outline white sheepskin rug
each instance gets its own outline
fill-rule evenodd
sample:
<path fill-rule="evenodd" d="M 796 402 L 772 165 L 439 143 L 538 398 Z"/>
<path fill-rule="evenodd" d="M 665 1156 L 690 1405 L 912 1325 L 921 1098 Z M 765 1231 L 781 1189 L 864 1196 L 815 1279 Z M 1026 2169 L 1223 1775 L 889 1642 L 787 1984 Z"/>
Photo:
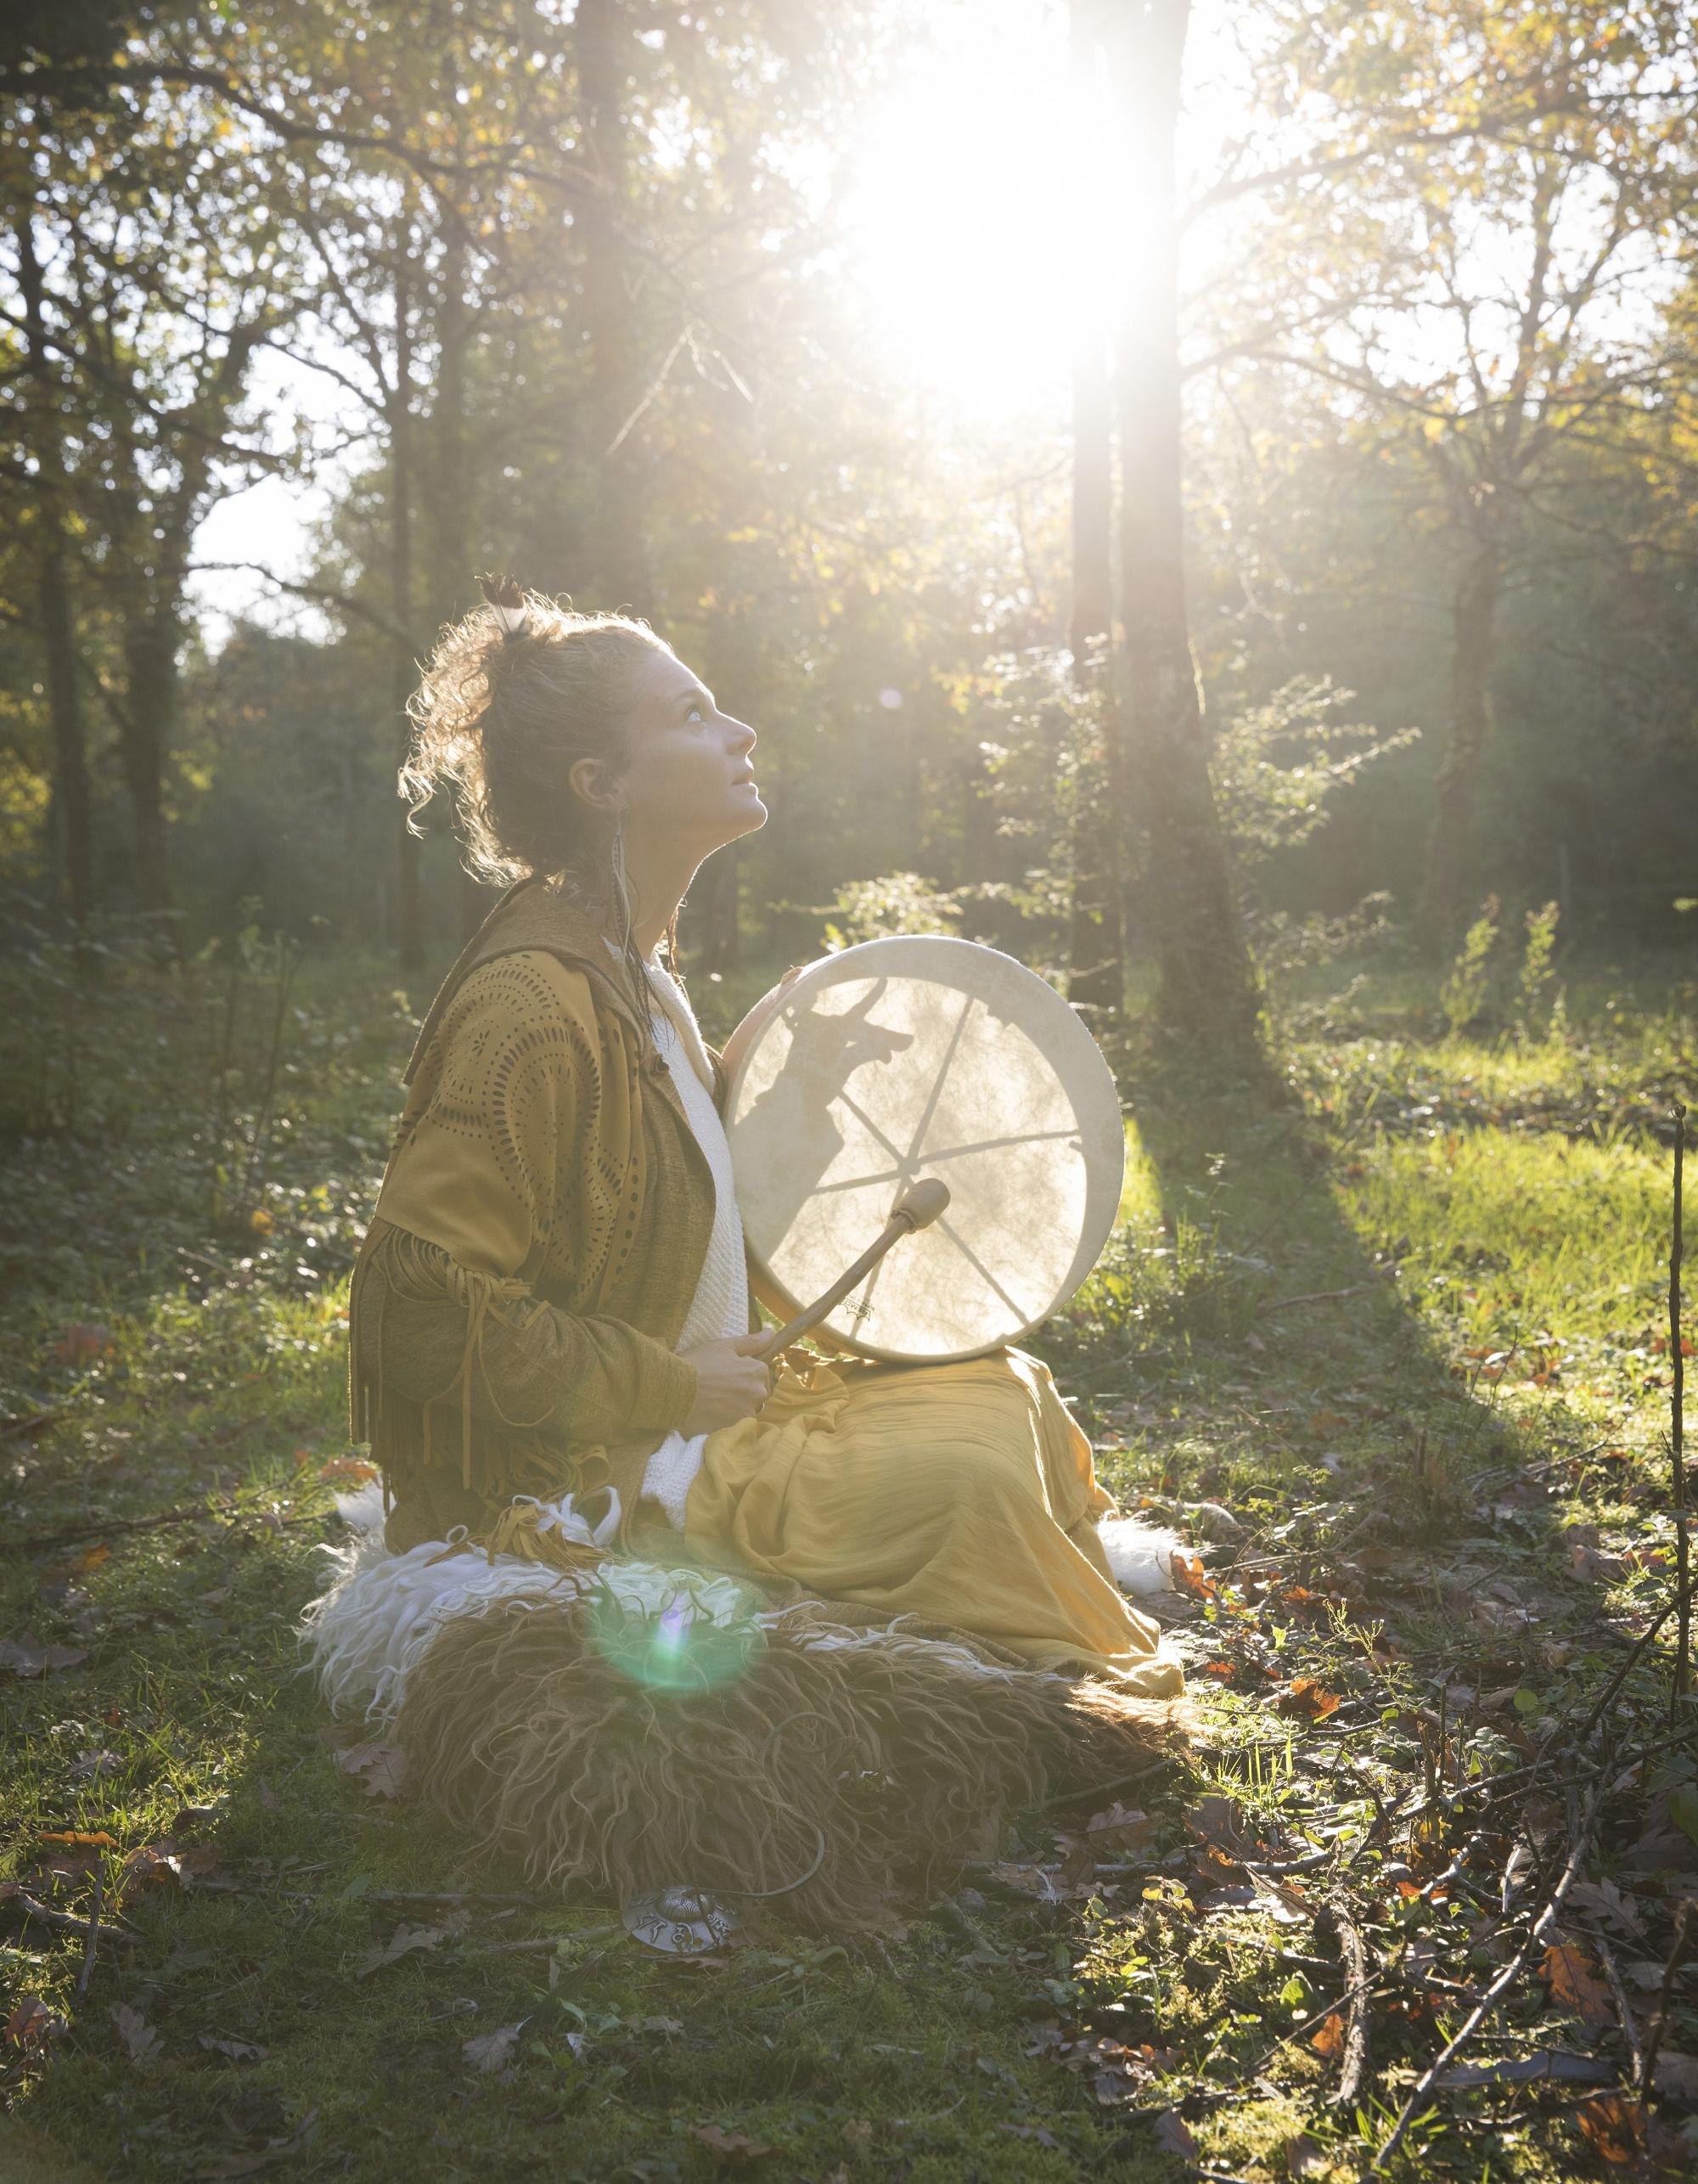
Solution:
<path fill-rule="evenodd" d="M 346 1545 L 321 1548 L 335 1568 L 331 1585 L 303 1613 L 301 1627 L 323 1695 L 335 1711 L 391 1726 L 402 1708 L 408 1679 L 446 1621 L 485 1615 L 512 1601 L 570 1605 L 590 1583 L 615 1596 L 623 1608 L 686 1630 L 703 1622 L 724 1630 L 735 1623 L 795 1626 L 791 1610 L 755 1611 L 752 1596 L 730 1577 L 638 1560 L 607 1560 L 590 1577 L 512 1556 L 454 1553 L 447 1542 L 427 1542 L 396 1556 L 385 1546 L 381 1492 L 374 1483 L 336 1500 L 352 1534 Z M 962 1646 L 893 1627 L 859 1631 L 820 1621 L 800 1641 L 810 1651 L 919 1651 L 969 1675 L 1006 1680 L 1011 1672 Z M 571 1495 L 543 1506 L 545 1524 L 581 1545 L 604 1545 L 617 1531 L 618 1497 L 593 1528 L 574 1510 Z"/>
<path fill-rule="evenodd" d="M 1173 1531 L 1145 1524 L 1132 1516 L 1104 1519 L 1098 1529 L 1116 1583 L 1122 1590 L 1138 1596 L 1150 1596 L 1174 1590 L 1171 1557 L 1182 1543 Z"/>

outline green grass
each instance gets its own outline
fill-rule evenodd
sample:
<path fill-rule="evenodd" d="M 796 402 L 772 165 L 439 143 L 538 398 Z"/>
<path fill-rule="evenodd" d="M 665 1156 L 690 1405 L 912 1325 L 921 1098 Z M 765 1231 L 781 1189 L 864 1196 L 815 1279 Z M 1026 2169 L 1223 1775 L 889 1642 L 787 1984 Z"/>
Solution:
<path fill-rule="evenodd" d="M 121 965 L 93 1002 L 22 977 L 10 990 L 0 1257 L 5 1633 L 82 1657 L 34 1678 L 0 1675 L 0 1872 L 77 1914 L 144 1844 L 177 1853 L 183 1874 L 124 1895 L 132 1942 L 101 1948 L 82 1993 L 82 1944 L 0 1916 L 6 2008 L 36 1995 L 63 2022 L 39 2052 L 7 2054 L 0 2174 L 173 2177 L 290 2171 L 330 2177 L 1026 2179 L 1187 2174 L 1162 2113 L 1178 2108 L 1207 2168 L 1277 2181 L 1301 2132 L 1335 2176 L 1353 2176 L 1506 1945 L 1466 1891 L 1412 1896 L 1469 1836 L 1463 1818 L 1389 1832 L 1375 1821 L 1431 1779 L 1489 1776 L 1571 1728 L 1668 1592 L 1666 1104 L 1695 1077 L 1690 1000 L 1655 971 L 1571 980 L 1568 1033 L 1540 1046 L 1439 1039 L 1431 999 L 1405 969 L 1292 993 L 1288 1040 L 1270 1080 L 1213 1098 L 1145 1055 L 1127 1063 L 1131 1161 L 1121 1228 L 1096 1276 L 1040 1342 L 1092 1433 L 1106 1483 L 1227 1550 L 1182 1630 L 1209 1737 L 1191 1764 L 1125 1793 L 1144 1812 L 1086 1894 L 1039 1902 L 1012 1872 L 979 1875 L 893 1934 L 806 1943 L 776 1928 L 707 1967 L 655 1957 L 609 1928 L 608 1906 L 401 1902 L 419 1890 L 514 1891 L 412 1804 L 374 1798 L 340 1766 L 293 1637 L 338 1526 L 346 1271 L 392 1122 L 413 1019 L 382 965 L 320 961 L 297 980 L 268 1130 L 267 974 L 244 972 L 234 1041 L 222 1043 L 223 973 Z M 1612 1711 L 1623 1768 L 1587 1872 L 1622 1885 L 1642 1928 L 1614 1934 L 1623 1979 L 1667 1953 L 1672 1888 L 1628 1865 L 1648 1813 L 1695 1781 L 1690 1719 L 1663 1729 L 1667 1653 L 1655 1646 Z M 1574 2119 L 1586 2086 L 1448 2095 L 1392 2166 L 1404 2174 L 1541 2180 L 1598 2165 Z M 1328 2104 L 1339 2064 L 1304 2032 L 1342 1986 L 1323 1897 L 1360 1931 L 1376 1980 L 1369 2088 L 1350 2113 Z M 1586 2024 L 1530 1974 L 1471 2056 L 1552 2049 L 1619 2062 L 1620 2029 Z M 1217 1797 L 1270 1857 L 1324 1856 L 1283 1906 L 1206 1841 Z M 1009 1829 L 1010 1865 L 1057 1862 L 1054 1822 L 1028 1814 Z M 1691 1976 L 1675 1979 L 1667 2047 L 1698 2050 Z M 424 1922 L 439 1940 L 358 1977 L 400 1925 Z M 464 2043 L 518 2025 L 506 2069 L 480 2074 Z M 1510 1843 L 1501 1821 L 1470 1869 L 1490 1897 Z M 124 2008 L 158 2035 L 152 2055 L 132 2061 L 112 2013 Z M 42 1839 L 65 1830 L 112 1838 L 78 1852 Z M 713 988 L 704 1013 L 734 1016 L 739 994 Z M 717 2148 L 716 2130 L 770 2151 Z"/>

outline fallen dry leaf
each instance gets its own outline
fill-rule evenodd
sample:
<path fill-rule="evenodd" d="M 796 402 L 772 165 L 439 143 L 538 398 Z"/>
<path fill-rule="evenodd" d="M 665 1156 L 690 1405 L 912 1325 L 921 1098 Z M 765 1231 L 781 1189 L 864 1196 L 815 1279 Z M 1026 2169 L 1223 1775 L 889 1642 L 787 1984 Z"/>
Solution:
<path fill-rule="evenodd" d="M 1227 1853 L 1235 1860 L 1253 1851 L 1254 1846 L 1243 1827 L 1240 1809 L 1224 1796 L 1212 1795 L 1204 1798 L 1188 1810 L 1184 1819 L 1187 1831 L 1207 1843 Z"/>
<path fill-rule="evenodd" d="M 1665 2047 L 1659 2052 L 1656 2060 L 1655 2082 L 1656 2091 L 1671 2097 L 1690 2102 L 1698 2102 L 1698 2056 Z"/>
<path fill-rule="evenodd" d="M 343 1456 L 331 1460 L 321 1466 L 317 1475 L 320 1483 L 366 1483 L 380 1477 L 379 1466 L 365 1460 L 349 1456 Z"/>
<path fill-rule="evenodd" d="M 1280 2151 L 1288 2176 L 1296 2178 L 1307 2177 L 1322 2173 L 1330 2165 L 1329 2159 L 1317 2142 L 1306 2134 L 1300 2133 L 1285 2142 Z"/>
<path fill-rule="evenodd" d="M 1336 2011 L 1329 2014 L 1311 2036 L 1309 2044 L 1315 2052 L 1326 2060 L 1335 2059 L 1342 2053 L 1345 2043 L 1345 2029 L 1342 2018 Z"/>
<path fill-rule="evenodd" d="M 1094 1887 L 1097 1863 L 1124 1856 L 1139 1856 L 1150 1849 L 1155 1824 L 1146 1813 L 1116 1804 L 1089 1818 L 1082 1830 L 1071 1829 L 1059 1834 L 1064 1856 L 1056 1877 L 1060 1892 L 1090 1893 Z"/>
<path fill-rule="evenodd" d="M 1200 2150 L 1194 2136 L 1176 2109 L 1171 2108 L 1160 2112 L 1155 2121 L 1154 2139 L 1158 2148 L 1189 2163 L 1200 2159 Z"/>
<path fill-rule="evenodd" d="M 123 1861 L 119 1877 L 120 1899 L 161 1886 L 180 1888 L 185 1883 L 185 1860 L 180 1856 L 144 1843 L 128 1854 Z"/>
<path fill-rule="evenodd" d="M 1624 1897 L 1615 1881 L 1606 1878 L 1600 1883 L 1581 1882 L 1571 1888 L 1568 1901 L 1571 1907 L 1589 1912 L 1618 1928 L 1623 1933 L 1643 1942 L 1646 1933 L 1634 1905 Z"/>
<path fill-rule="evenodd" d="M 34 1869 L 35 1876 L 72 1881 L 84 1880 L 101 1865 L 104 1850 L 118 1848 L 115 1838 L 104 1831 L 89 1833 L 72 1831 L 56 1831 L 39 1837 L 40 1844 L 54 1846 L 40 1857 Z"/>
<path fill-rule="evenodd" d="M 522 2024 L 516 2023 L 467 2040 L 462 2046 L 463 2060 L 471 2068 L 482 2074 L 491 2074 L 505 2069 L 510 2062 L 518 2042 Z"/>
<path fill-rule="evenodd" d="M 1575 2111 L 1575 2122 L 1593 2148 L 1605 2161 L 1617 2165 L 1633 2165 L 1638 2164 L 1645 2147 L 1645 2119 L 1642 2104 L 1618 2094 L 1604 2094 L 1585 2102 Z"/>
<path fill-rule="evenodd" d="M 77 1666 L 87 1658 L 85 1651 L 57 1645 L 44 1645 L 28 1634 L 17 1641 L 0 1641 L 0 1669 L 7 1669 L 20 1678 L 31 1679 L 47 1673 Z"/>
<path fill-rule="evenodd" d="M 864 2118 L 846 2120 L 841 2128 L 841 2135 L 847 2144 L 857 2148 L 864 2148 L 872 2143 L 875 2126 Z"/>
<path fill-rule="evenodd" d="M 1647 1873 L 1669 1868 L 1684 1868 L 1690 1864 L 1695 1837 L 1684 1827 L 1681 1811 L 1672 1804 L 1669 1793 L 1658 1793 L 1646 1802 L 1643 1832 L 1626 1852 L 1622 1863 L 1631 1872 Z"/>
<path fill-rule="evenodd" d="M 1628 1574 L 1628 1564 L 1626 1556 L 1602 1552 L 1577 1540 L 1572 1544 L 1570 1550 L 1571 1574 L 1584 1583 L 1613 1583 Z"/>
<path fill-rule="evenodd" d="M 337 1766 L 363 1782 L 368 1797 L 391 1799 L 400 1798 L 404 1790 L 407 1765 L 405 1753 L 399 1748 L 375 1742 L 363 1742 L 334 1753 Z"/>
<path fill-rule="evenodd" d="M 1116 2107 L 1135 2099 L 1150 2074 L 1142 2068 L 1137 2052 L 1120 2047 L 1120 2044 L 1106 2040 L 1098 2044 L 1097 2066 L 1092 2078 L 1092 2093 L 1100 2107 Z"/>
<path fill-rule="evenodd" d="M 76 1322 L 67 1324 L 53 1348 L 54 1359 L 61 1364 L 74 1365 L 114 1353 L 116 1346 L 111 1328 L 104 1323 Z"/>
<path fill-rule="evenodd" d="M 1294 1679 L 1274 1702 L 1277 1710 L 1288 1715 L 1313 1719 L 1323 1719 L 1336 1711 L 1341 1703 L 1340 1695 L 1327 1689 L 1314 1678 L 1300 1676 Z"/>
<path fill-rule="evenodd" d="M 371 1950 L 355 1967 L 355 1978 L 363 1979 L 412 1952 L 437 1947 L 447 1937 L 446 1928 L 412 1927 L 399 1925 L 391 1940 Z"/>
<path fill-rule="evenodd" d="M 1156 1823 L 1143 1810 L 1131 1809 L 1118 1802 L 1093 1815 L 1086 1823 L 1085 1833 L 1102 1855 L 1139 1855 L 1150 1848 Z"/>
<path fill-rule="evenodd" d="M 202 2034 L 199 2038 L 199 2045 L 206 2051 L 220 2054 L 231 2060 L 241 2062 L 262 2060 L 267 2057 L 270 2051 L 261 2045 L 231 2039 L 222 2039 Z"/>
<path fill-rule="evenodd" d="M 39 2052 L 63 2025 L 47 2003 L 38 1995 L 26 1995 L 20 2001 L 6 2019 L 3 2035 L 4 2046 L 27 2056 Z"/>
<path fill-rule="evenodd" d="M 1596 1967 L 1582 1945 L 1564 1939 L 1549 1946 L 1544 1952 L 1543 1970 L 1553 1999 L 1580 2016 L 1589 2027 L 1600 2027 L 1612 2021 L 1614 2014 L 1608 1987 L 1597 1976 Z"/>
<path fill-rule="evenodd" d="M 1054 1900 L 1058 1894 L 1057 1875 L 1041 1866 L 1009 1861 L 1000 1861 L 988 1869 L 989 1878 L 1007 1888 L 1044 1900 Z"/>
<path fill-rule="evenodd" d="M 715 2151 L 745 2159 L 761 2159 L 773 2154 L 776 2150 L 773 2147 L 711 2124 L 693 2124 L 686 2127 L 695 2138 Z"/>
<path fill-rule="evenodd" d="M 143 2065 L 157 2059 L 160 2046 L 160 2035 L 139 2012 L 125 2005 L 113 2006 L 110 2014 L 129 2061 L 134 2065 Z"/>
<path fill-rule="evenodd" d="M 295 2130 L 284 2136 L 273 2138 L 259 2151 L 230 2155 L 198 2170 L 200 2178 L 225 2180 L 247 2177 L 290 2163 L 309 2142 L 317 2131 L 318 2109 L 308 2110 Z"/>
<path fill-rule="evenodd" d="M 1202 1556 L 1193 1549 L 1181 1545 L 1174 1547 L 1171 1557 L 1171 1570 L 1177 1587 L 1204 1598 L 1215 1598 L 1217 1589 L 1207 1575 Z"/>

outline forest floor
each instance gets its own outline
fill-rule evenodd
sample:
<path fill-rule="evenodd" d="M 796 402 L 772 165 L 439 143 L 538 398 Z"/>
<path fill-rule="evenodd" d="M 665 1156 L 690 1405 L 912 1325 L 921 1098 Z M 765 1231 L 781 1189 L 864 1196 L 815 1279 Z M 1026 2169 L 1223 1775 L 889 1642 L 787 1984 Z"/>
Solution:
<path fill-rule="evenodd" d="M 601 1906 L 548 1906 L 509 1872 L 475 1867 L 301 1676 L 295 1624 L 343 1529 L 333 1498 L 358 1471 L 343 1417 L 346 1272 L 385 1151 L 413 1017 L 377 966 L 309 965 L 288 992 L 252 943 L 245 965 L 162 978 L 115 957 L 95 1008 L 39 963 L 1 998 L 0 1453 L 6 1483 L 0 1626 L 0 2173 L 10 2176 L 683 2179 L 1347 2178 L 1363 2175 L 1431 2063 L 1491 1989 L 1502 1995 L 1414 2110 L 1386 2174 L 1524 2179 L 1685 2170 L 1698 2153 L 1698 1953 L 1670 1967 L 1683 1898 L 1698 1889 L 1698 1708 L 1670 1706 L 1667 1627 L 1639 1647 L 1670 1595 L 1667 1108 L 1697 1082 L 1693 988 L 1665 974 L 1571 973 L 1567 1026 L 1542 1042 L 1439 1038 L 1431 999 L 1400 972 L 1290 1010 L 1269 1081 L 1206 1100 L 1173 1069 L 1128 1062 L 1131 1163 L 1123 1226 L 1096 1277 L 1041 1341 L 1124 1504 L 1174 1518 L 1205 1551 L 1170 1610 L 1204 1728 L 1195 1755 L 1089 1809 L 1019 1817 L 1001 1860 L 889 1934 L 812 1942 L 776 1932 L 700 1962 L 647 1951 Z M 1651 2044 L 1658 2099 L 1634 2085 Z"/>

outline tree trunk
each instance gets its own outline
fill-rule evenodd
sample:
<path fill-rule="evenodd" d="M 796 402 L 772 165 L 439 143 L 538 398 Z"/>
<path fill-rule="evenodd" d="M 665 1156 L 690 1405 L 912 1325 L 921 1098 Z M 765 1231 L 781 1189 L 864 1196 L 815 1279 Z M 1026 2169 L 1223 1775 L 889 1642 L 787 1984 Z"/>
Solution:
<path fill-rule="evenodd" d="M 429 438 L 430 476 L 423 495 L 432 513 L 426 552 L 426 583 L 432 630 L 456 622 L 470 604 L 467 552 L 476 522 L 469 496 L 469 469 L 466 443 L 467 363 L 473 324 L 465 295 L 468 252 L 464 227 L 456 211 L 445 207 L 436 311 L 437 366 Z M 484 887 L 462 864 L 458 867 L 458 922 L 465 939 L 477 930 L 491 903 Z"/>
<path fill-rule="evenodd" d="M 120 758 L 131 811 L 136 894 L 139 908 L 149 912 L 169 909 L 171 898 L 164 808 L 164 780 L 171 732 L 178 705 L 180 622 L 171 605 L 156 599 L 145 603 L 139 599 L 126 619 L 122 644 L 127 679 L 127 700 L 120 740 Z"/>
<path fill-rule="evenodd" d="M 405 708 L 416 684 L 417 666 L 412 640 L 414 583 L 412 523 L 413 439 L 410 268 L 407 254 L 413 240 L 410 217 L 396 222 L 395 282 L 396 335 L 396 380 L 390 419 L 390 583 L 391 617 L 397 633 L 392 650 L 391 713 L 397 733 L 399 761 L 405 762 L 411 732 Z M 408 808 L 402 803 L 397 837 L 397 887 L 400 962 L 404 971 L 413 972 L 423 967 L 424 951 L 421 839 L 410 829 Z"/>
<path fill-rule="evenodd" d="M 1088 269 L 1081 288 L 1072 372 L 1071 605 L 1070 631 L 1073 682 L 1091 746 L 1080 753 L 1070 829 L 1071 874 L 1068 995 L 1076 1006 L 1094 1012 L 1118 1012 L 1123 1000 L 1122 918 L 1117 837 L 1110 813 L 1125 804 L 1113 795 L 1118 729 L 1108 659 L 1112 634 L 1112 439 L 1106 321 L 1100 302 L 1101 289 Z M 1078 127 L 1088 115 L 1098 45 L 1099 10 L 1093 0 L 1072 0 L 1070 20 L 1071 74 Z M 1088 210 L 1082 200 L 1075 210 L 1082 228 Z"/>
<path fill-rule="evenodd" d="M 598 499 L 593 576 L 598 605 L 649 615 L 654 611 L 653 585 L 644 542 L 644 481 L 636 430 L 625 431 L 639 401 L 638 366 L 622 230 L 628 200 L 629 149 L 622 104 L 633 48 L 621 0 L 578 0 L 575 25 L 579 95 L 593 194 L 576 217 L 584 238 L 583 307 L 592 363 L 592 391 L 588 408 Z"/>
<path fill-rule="evenodd" d="M 1452 606 L 1453 648 L 1448 745 L 1437 784 L 1437 802 L 1419 924 L 1430 950 L 1442 954 L 1453 944 L 1461 920 L 1460 890 L 1466 864 L 1480 761 L 1493 726 L 1490 682 L 1497 649 L 1497 613 L 1502 590 L 1502 566 L 1497 538 L 1489 530 L 1478 537 L 1456 580 Z"/>
<path fill-rule="evenodd" d="M 38 460 L 37 587 L 53 743 L 52 824 L 65 902 L 74 928 L 80 936 L 93 903 L 93 802 L 78 678 L 75 619 L 65 547 L 67 490 L 56 382 L 46 337 L 42 280 L 31 220 L 26 212 L 15 222 L 29 371 L 37 391 L 34 440 Z"/>
<path fill-rule="evenodd" d="M 1119 331 L 1118 407 L 1122 449 L 1122 572 L 1129 769 L 1148 845 L 1146 898 L 1159 975 L 1157 1014 L 1167 1026 L 1228 1055 L 1255 1048 L 1259 1000 L 1210 780 L 1200 699 L 1189 638 L 1184 571 L 1174 145 L 1189 0 L 1155 0 L 1122 16 L 1116 45 L 1123 85 L 1128 178 L 1127 285 Z"/>

